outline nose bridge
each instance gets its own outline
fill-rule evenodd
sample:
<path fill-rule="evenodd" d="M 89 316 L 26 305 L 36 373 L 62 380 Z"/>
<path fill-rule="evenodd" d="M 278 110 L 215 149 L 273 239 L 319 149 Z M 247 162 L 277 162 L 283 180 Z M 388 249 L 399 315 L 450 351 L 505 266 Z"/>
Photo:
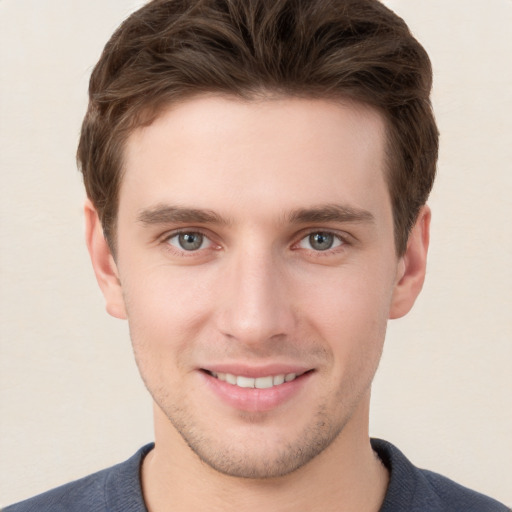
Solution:
<path fill-rule="evenodd" d="M 230 256 L 221 288 L 221 307 L 219 313 L 219 327 L 223 334 L 245 343 L 257 343 L 266 341 L 273 337 L 286 335 L 289 331 L 293 321 L 292 308 L 287 292 L 286 278 L 279 260 L 270 248 L 263 248 L 245 247 L 233 252 Z"/>

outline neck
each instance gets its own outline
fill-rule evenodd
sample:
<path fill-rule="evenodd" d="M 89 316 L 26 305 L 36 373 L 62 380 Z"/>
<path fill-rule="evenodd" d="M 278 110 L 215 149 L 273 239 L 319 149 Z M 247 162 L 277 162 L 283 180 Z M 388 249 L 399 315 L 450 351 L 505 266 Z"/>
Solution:
<path fill-rule="evenodd" d="M 383 502 L 388 482 L 388 472 L 371 448 L 368 433 L 369 397 L 355 412 L 341 433 L 329 447 L 303 467 L 286 476 L 269 479 L 247 479 L 228 476 L 218 472 L 199 460 L 174 429 L 162 412 L 155 405 L 155 448 L 145 459 L 142 470 L 142 482 L 144 497 L 149 512 L 183 512 L 193 510 L 204 510 L 210 512 L 260 512 L 264 510 L 274 512 L 289 512 L 299 510 L 322 510 L 328 512 L 346 512 L 356 510 L 360 512 L 377 512 Z"/>

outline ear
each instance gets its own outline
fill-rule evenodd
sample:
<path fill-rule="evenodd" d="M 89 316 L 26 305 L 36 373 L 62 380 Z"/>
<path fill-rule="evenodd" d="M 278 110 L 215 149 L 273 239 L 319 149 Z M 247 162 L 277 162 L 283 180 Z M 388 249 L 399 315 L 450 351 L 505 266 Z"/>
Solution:
<path fill-rule="evenodd" d="M 117 266 L 112 255 L 107 242 L 104 236 L 102 226 L 95 208 L 89 199 L 87 199 L 84 206 L 85 222 L 86 242 L 97 281 L 105 299 L 106 303 L 106 310 L 111 316 L 122 319 L 127 319 L 120 280 L 119 279 Z"/>
<path fill-rule="evenodd" d="M 405 254 L 400 258 L 398 266 L 397 279 L 391 303 L 390 315 L 390 319 L 400 318 L 408 313 L 412 307 L 423 286 L 426 270 L 426 264 L 429 242 L 429 238 L 431 214 L 430 208 L 426 205 L 421 209 L 414 226 L 409 236 L 407 247 Z"/>

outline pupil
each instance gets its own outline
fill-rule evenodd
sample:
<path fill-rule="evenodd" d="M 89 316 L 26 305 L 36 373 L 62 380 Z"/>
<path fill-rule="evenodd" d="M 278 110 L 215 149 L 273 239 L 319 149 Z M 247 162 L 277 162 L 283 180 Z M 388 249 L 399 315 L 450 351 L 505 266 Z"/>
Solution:
<path fill-rule="evenodd" d="M 310 243 L 312 247 L 316 250 L 322 251 L 327 250 L 331 248 L 333 243 L 333 235 L 326 233 L 316 233 L 311 235 L 310 236 Z"/>
<path fill-rule="evenodd" d="M 181 247 L 186 250 L 196 250 L 200 248 L 202 244 L 203 240 L 203 236 L 198 233 L 183 233 L 179 235 L 179 242 Z"/>

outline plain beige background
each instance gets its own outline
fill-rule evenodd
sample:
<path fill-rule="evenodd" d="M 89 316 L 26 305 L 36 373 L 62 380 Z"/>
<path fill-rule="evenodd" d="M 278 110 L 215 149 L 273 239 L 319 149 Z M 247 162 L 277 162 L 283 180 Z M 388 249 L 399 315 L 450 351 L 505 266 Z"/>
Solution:
<path fill-rule="evenodd" d="M 87 79 L 104 43 L 119 22 L 141 2 L 133 0 L 0 0 L 0 167 L 1 171 L 0 282 L 0 507 L 127 458 L 141 445 L 152 440 L 151 405 L 132 360 L 126 324 L 106 316 L 84 245 L 81 206 L 84 194 L 74 158 L 80 123 L 85 110 Z M 439 472 L 512 505 L 512 64 L 512 0 L 387 0 L 387 4 L 403 16 L 432 57 L 435 71 L 434 104 L 442 136 L 438 180 L 430 202 L 433 210 L 432 240 L 428 278 L 422 295 L 408 318 L 390 323 L 385 353 L 374 386 L 371 434 L 395 442 L 415 464 Z"/>

